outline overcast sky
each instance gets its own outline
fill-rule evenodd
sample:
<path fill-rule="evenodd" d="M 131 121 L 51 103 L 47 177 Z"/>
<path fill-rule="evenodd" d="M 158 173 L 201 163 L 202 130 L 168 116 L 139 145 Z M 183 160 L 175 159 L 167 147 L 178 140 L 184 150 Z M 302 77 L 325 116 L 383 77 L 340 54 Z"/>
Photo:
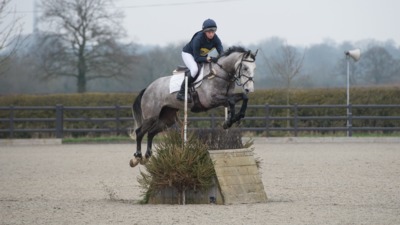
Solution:
<path fill-rule="evenodd" d="M 209 17 L 217 21 L 218 29 L 217 33 L 225 45 L 242 44 L 254 44 L 271 37 L 278 37 L 286 39 L 288 44 L 305 46 L 320 43 L 327 39 L 331 39 L 338 43 L 345 41 L 355 42 L 366 39 L 375 39 L 380 41 L 393 40 L 400 46 L 400 0 L 394 0 L 248 0 L 136 0 L 116 0 L 116 5 L 125 13 L 124 27 L 128 33 L 128 39 L 136 43 L 143 44 L 163 45 L 190 40 L 194 32 L 200 30 L 203 21 Z M 24 23 L 24 33 L 32 33 L 34 0 L 13 0 L 12 4 Z"/>

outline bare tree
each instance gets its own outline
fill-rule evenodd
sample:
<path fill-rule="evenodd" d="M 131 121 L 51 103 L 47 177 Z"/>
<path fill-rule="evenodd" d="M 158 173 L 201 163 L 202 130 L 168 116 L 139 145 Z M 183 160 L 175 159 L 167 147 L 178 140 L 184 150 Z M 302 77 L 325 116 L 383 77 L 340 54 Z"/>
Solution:
<path fill-rule="evenodd" d="M 144 54 L 140 70 L 138 70 L 140 74 L 144 75 L 142 79 L 141 89 L 145 87 L 153 81 L 158 78 L 162 76 L 166 76 L 172 74 L 172 72 L 176 67 L 178 65 L 182 64 L 181 51 L 183 44 L 177 45 L 170 44 L 164 48 L 158 47 L 148 51 Z"/>
<path fill-rule="evenodd" d="M 111 78 L 118 79 L 123 77 L 127 73 L 134 60 L 130 49 L 116 41 L 124 36 L 125 32 L 121 25 L 123 14 L 114 8 L 111 0 L 42 0 L 41 5 L 43 12 L 42 21 L 49 27 L 48 31 L 42 39 L 42 46 L 52 47 L 40 52 L 45 53 L 41 64 L 46 78 L 61 76 L 73 77 L 77 82 L 77 92 L 82 93 L 87 91 L 87 83 L 92 80 L 102 78 Z"/>
<path fill-rule="evenodd" d="M 363 56 L 361 63 L 362 69 L 363 67 L 362 74 L 364 80 L 371 84 L 385 84 L 394 81 L 394 78 L 398 76 L 400 72 L 399 60 L 394 59 L 390 53 L 383 47 L 378 46 L 374 46 L 366 51 Z"/>
<path fill-rule="evenodd" d="M 7 70 L 8 66 L 6 65 L 9 60 L 16 52 L 18 48 L 22 42 L 22 35 L 21 37 L 22 27 L 19 18 L 15 17 L 15 12 L 9 8 L 9 4 L 12 0 L 0 0 L 0 77 Z M 10 23 L 5 23 L 5 18 L 12 18 Z"/>
<path fill-rule="evenodd" d="M 281 83 L 283 87 L 286 91 L 286 104 L 290 104 L 290 91 L 293 85 L 293 81 L 296 77 L 300 75 L 304 59 L 305 51 L 301 56 L 295 47 L 284 44 L 277 52 L 277 54 L 273 57 L 269 57 L 269 58 L 264 55 L 265 60 L 266 59 L 268 67 L 271 73 L 274 77 L 276 79 Z"/>
<path fill-rule="evenodd" d="M 273 57 L 267 58 L 264 54 L 264 58 L 266 59 L 268 67 L 272 75 L 276 79 L 282 84 L 286 94 L 286 105 L 289 105 L 290 101 L 290 92 L 293 85 L 293 81 L 296 77 L 300 75 L 303 64 L 305 54 L 305 50 L 301 56 L 295 47 L 284 44 L 277 52 L 277 54 Z M 288 108 L 287 112 L 287 116 L 291 115 L 290 114 L 290 110 Z M 287 124 L 289 128 L 290 122 L 288 119 Z"/>

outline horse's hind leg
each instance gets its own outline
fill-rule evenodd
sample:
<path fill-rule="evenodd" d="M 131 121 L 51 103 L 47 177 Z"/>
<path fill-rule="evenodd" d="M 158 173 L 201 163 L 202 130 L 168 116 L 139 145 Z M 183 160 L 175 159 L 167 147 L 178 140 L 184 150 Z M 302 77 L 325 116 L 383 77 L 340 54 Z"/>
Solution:
<path fill-rule="evenodd" d="M 130 165 L 131 167 L 135 167 L 142 159 L 141 147 L 141 143 L 144 136 L 147 131 L 148 130 L 145 130 L 143 126 L 142 126 L 135 130 L 136 136 L 136 142 L 137 148 L 135 153 L 134 154 L 134 158 L 130 160 Z"/>
<path fill-rule="evenodd" d="M 151 125 L 149 123 L 150 128 L 147 133 L 147 149 L 144 157 L 140 160 L 140 164 L 146 164 L 151 156 L 152 154 L 152 142 L 155 135 L 162 131 L 164 126 L 162 126 L 163 123 L 159 121 L 156 120 L 152 122 Z"/>
<path fill-rule="evenodd" d="M 135 154 L 134 152 L 134 157 L 137 158 L 142 158 L 141 147 L 141 143 L 143 138 L 145 134 L 145 132 L 142 132 L 142 127 L 139 128 L 135 131 L 136 133 L 137 140 L 136 138 L 137 146 L 137 148 Z"/>
<path fill-rule="evenodd" d="M 164 107 L 161 112 L 160 115 L 159 119 L 156 119 L 152 125 L 148 132 L 147 139 L 148 137 L 147 144 L 147 150 L 145 156 L 146 159 L 150 158 L 152 154 L 152 146 L 153 138 L 159 133 L 172 126 L 176 121 L 176 114 L 177 110 L 168 107 Z"/>
<path fill-rule="evenodd" d="M 148 137 L 147 144 L 147 150 L 145 156 L 146 158 L 150 158 L 152 154 L 152 146 L 153 138 L 159 133 L 163 130 L 163 129 L 159 127 L 159 128 L 148 132 L 147 139 Z"/>

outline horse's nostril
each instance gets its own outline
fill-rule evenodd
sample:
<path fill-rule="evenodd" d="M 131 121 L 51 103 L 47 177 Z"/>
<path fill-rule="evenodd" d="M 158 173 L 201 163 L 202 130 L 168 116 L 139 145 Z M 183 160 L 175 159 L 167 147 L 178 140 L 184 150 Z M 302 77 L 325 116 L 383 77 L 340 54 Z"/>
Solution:
<path fill-rule="evenodd" d="M 249 89 L 245 89 L 245 92 L 248 93 L 249 93 Z"/>

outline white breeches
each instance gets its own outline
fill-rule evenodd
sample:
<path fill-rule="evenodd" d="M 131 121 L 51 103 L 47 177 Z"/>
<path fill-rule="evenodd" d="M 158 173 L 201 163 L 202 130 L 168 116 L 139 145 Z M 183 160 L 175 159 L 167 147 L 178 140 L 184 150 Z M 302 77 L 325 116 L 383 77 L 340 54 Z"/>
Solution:
<path fill-rule="evenodd" d="M 185 64 L 189 69 L 193 78 L 195 77 L 198 71 L 198 67 L 196 62 L 191 54 L 184 52 L 182 52 L 182 58 Z"/>

